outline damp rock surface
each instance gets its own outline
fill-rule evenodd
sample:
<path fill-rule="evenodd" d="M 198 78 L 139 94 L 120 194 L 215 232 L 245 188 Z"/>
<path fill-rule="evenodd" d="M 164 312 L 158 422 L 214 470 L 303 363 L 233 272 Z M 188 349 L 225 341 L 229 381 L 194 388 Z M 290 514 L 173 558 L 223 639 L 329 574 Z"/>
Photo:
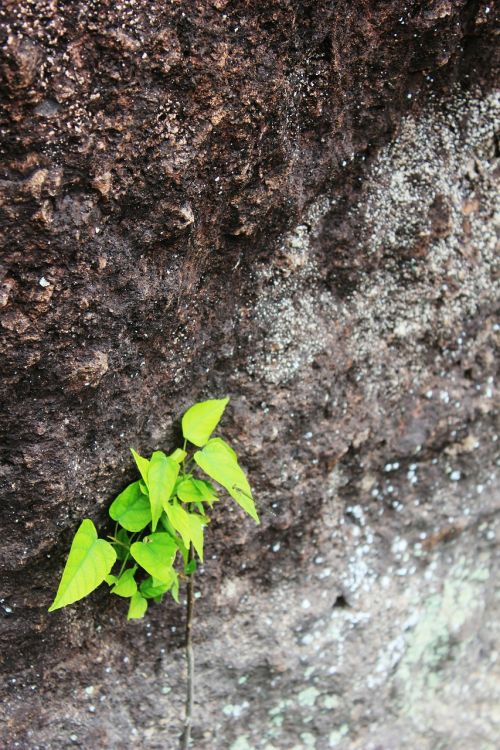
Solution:
<path fill-rule="evenodd" d="M 494 4 L 441 0 L 430 3 L 230 2 L 223 0 L 65 4 L 19 0 L 0 9 L 2 91 L 0 317 L 2 368 L 0 665 L 3 673 L 1 745 L 22 750 L 105 747 L 178 748 L 184 704 L 183 609 L 171 603 L 151 608 L 145 620 L 127 624 L 123 604 L 100 591 L 70 608 L 47 614 L 73 533 L 84 516 L 105 532 L 110 501 L 135 475 L 128 449 L 174 448 L 180 414 L 197 399 L 232 396 L 222 427 L 249 473 L 263 522 L 258 528 L 231 507 L 217 509 L 208 536 L 206 563 L 197 575 L 195 642 L 197 674 L 194 746 L 203 750 L 368 750 L 497 748 L 500 735 L 498 633 L 498 338 L 498 95 L 494 89 Z"/>

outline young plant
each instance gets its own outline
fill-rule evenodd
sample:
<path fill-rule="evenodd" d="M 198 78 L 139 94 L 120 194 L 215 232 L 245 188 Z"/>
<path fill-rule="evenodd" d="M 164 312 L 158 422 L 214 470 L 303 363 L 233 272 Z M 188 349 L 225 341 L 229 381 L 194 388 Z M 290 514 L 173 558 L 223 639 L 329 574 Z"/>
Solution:
<path fill-rule="evenodd" d="M 250 486 L 233 449 L 220 437 L 211 437 L 221 418 L 229 398 L 199 402 L 188 409 L 182 418 L 183 446 L 168 455 L 161 451 L 155 451 L 149 460 L 130 449 L 141 477 L 123 490 L 110 505 L 109 514 L 115 522 L 115 530 L 109 541 L 99 538 L 93 522 L 85 518 L 75 534 L 55 599 L 48 611 L 54 611 L 82 599 L 104 582 L 110 586 L 110 593 L 129 600 L 127 619 L 141 619 L 147 611 L 149 601 L 161 602 L 165 594 L 169 593 L 175 601 L 179 603 L 179 579 L 183 576 L 189 578 L 186 632 L 186 646 L 188 666 L 188 690 L 183 748 L 189 747 L 193 699 L 194 669 L 191 635 L 194 597 L 193 576 L 199 559 L 203 563 L 204 530 L 209 522 L 208 514 L 219 499 L 219 491 L 210 480 L 219 485 L 259 524 Z"/>

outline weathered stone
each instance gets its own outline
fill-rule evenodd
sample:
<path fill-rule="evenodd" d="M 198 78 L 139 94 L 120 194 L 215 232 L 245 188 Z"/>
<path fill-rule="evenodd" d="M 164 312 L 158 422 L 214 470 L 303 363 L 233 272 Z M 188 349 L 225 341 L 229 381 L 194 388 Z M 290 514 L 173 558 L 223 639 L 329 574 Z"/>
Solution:
<path fill-rule="evenodd" d="M 177 748 L 184 700 L 183 609 L 172 604 L 152 608 L 145 621 L 126 623 L 122 604 L 99 591 L 83 602 L 49 616 L 47 612 L 76 524 L 87 515 L 105 530 L 108 503 L 135 473 L 127 449 L 173 448 L 181 411 L 199 397 L 233 396 L 223 425 L 250 474 L 264 523 L 256 528 L 230 507 L 218 509 L 209 536 L 206 563 L 199 575 L 195 642 L 198 676 L 194 747 L 239 750 L 496 748 L 500 734 L 498 662 L 498 403 L 495 389 L 498 285 L 495 224 L 498 99 L 493 92 L 494 11 L 492 4 L 444 0 L 429 3 L 267 2 L 77 2 L 64 5 L 21 0 L 1 8 L 4 87 L 0 311 L 5 429 L 2 450 L 2 669 L 5 673 L 3 745 L 9 748 Z"/>

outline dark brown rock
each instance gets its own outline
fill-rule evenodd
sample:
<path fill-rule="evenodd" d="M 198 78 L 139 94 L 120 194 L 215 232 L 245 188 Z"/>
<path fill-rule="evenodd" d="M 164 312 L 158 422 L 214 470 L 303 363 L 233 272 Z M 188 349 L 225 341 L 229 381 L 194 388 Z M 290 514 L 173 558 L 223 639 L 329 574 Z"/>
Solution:
<path fill-rule="evenodd" d="M 234 511 L 219 509 L 213 523 L 197 608 L 198 697 L 194 746 L 237 750 L 305 748 L 496 747 L 498 736 L 495 635 L 499 622 L 495 591 L 498 485 L 495 469 L 498 450 L 494 384 L 498 327 L 494 317 L 498 296 L 493 215 L 495 207 L 495 24 L 493 3 L 444 0 L 431 3 L 160 1 L 40 3 L 5 2 L 0 12 L 2 54 L 1 355 L 4 437 L 2 441 L 1 662 L 6 677 L 3 745 L 10 748 L 177 748 L 184 689 L 181 606 L 154 607 L 145 622 L 126 624 L 122 603 L 109 601 L 101 590 L 73 608 L 49 615 L 47 611 L 76 524 L 86 515 L 104 530 L 110 500 L 134 474 L 127 446 L 146 452 L 175 445 L 182 410 L 201 397 L 232 395 L 223 429 L 240 451 L 258 496 L 263 525 L 257 528 Z"/>

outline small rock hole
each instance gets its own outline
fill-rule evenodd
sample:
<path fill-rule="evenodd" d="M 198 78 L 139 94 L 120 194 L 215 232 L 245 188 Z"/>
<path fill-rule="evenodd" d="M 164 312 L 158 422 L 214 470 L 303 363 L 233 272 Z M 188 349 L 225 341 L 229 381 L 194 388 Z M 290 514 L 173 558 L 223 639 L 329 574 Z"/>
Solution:
<path fill-rule="evenodd" d="M 350 606 L 349 605 L 344 595 L 340 594 L 336 598 L 333 605 L 334 608 L 347 608 Z"/>

